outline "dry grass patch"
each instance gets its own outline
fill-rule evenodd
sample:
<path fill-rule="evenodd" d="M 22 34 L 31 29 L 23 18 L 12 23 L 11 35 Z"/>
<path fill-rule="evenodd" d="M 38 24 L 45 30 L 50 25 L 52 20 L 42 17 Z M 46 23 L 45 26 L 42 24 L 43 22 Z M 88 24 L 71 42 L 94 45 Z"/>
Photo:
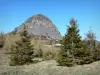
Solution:
<path fill-rule="evenodd" d="M 12 45 L 15 45 L 15 41 L 20 40 L 20 35 L 19 34 L 15 35 L 7 34 L 5 38 L 5 42 L 4 47 L 5 53 L 9 53 L 11 49 Z"/>

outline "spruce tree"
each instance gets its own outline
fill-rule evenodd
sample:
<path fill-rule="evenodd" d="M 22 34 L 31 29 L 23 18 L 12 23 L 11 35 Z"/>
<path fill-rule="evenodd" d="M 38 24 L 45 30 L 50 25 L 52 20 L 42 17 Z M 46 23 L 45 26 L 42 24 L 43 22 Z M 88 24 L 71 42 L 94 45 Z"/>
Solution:
<path fill-rule="evenodd" d="M 90 29 L 86 35 L 85 41 L 85 45 L 90 52 L 91 55 L 93 59 L 93 60 L 97 61 L 95 60 L 100 60 L 100 56 L 99 43 L 97 43 L 95 33 Z"/>
<path fill-rule="evenodd" d="M 73 19 L 71 19 L 70 22 L 70 27 L 69 25 L 66 33 L 65 36 L 64 36 L 62 41 L 61 44 L 62 44 L 60 54 L 58 60 L 57 60 L 59 64 L 60 65 L 73 66 L 75 64 L 81 64 L 85 63 L 85 61 L 89 60 L 85 57 L 90 55 L 87 53 L 89 53 L 86 49 L 85 51 L 85 47 L 83 45 L 83 41 L 81 40 L 81 36 L 80 36 L 78 27 L 77 23 L 78 22 Z"/>
<path fill-rule="evenodd" d="M 25 25 L 24 26 L 23 31 L 20 33 L 21 39 L 22 40 L 16 41 L 16 46 L 12 46 L 11 51 L 12 55 L 11 53 L 11 58 L 10 65 L 14 66 L 15 65 L 21 65 L 32 62 L 32 61 L 33 47 L 30 42 L 29 37 L 27 33 Z"/>

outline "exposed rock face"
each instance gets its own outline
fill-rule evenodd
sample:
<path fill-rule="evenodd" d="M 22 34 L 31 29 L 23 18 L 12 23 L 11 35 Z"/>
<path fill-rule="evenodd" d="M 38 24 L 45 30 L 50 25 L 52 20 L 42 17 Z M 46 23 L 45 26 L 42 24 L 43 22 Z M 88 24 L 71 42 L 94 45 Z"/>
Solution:
<path fill-rule="evenodd" d="M 61 38 L 61 34 L 60 33 L 56 27 L 52 22 L 52 21 L 45 16 L 41 14 L 36 14 L 38 15 L 35 15 L 31 17 L 24 23 L 19 27 L 15 28 L 16 29 L 12 32 L 14 32 L 18 33 L 19 32 L 23 29 L 23 25 L 27 26 L 27 30 L 29 34 L 37 36 L 41 36 L 43 38 L 48 39 L 52 40 L 50 39 L 55 40 L 59 40 Z"/>

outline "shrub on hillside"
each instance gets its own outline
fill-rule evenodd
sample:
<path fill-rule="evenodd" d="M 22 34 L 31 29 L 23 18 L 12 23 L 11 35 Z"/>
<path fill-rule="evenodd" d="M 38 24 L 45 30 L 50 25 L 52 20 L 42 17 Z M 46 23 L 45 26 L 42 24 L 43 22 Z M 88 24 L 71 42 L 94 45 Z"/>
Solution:
<path fill-rule="evenodd" d="M 38 57 L 43 57 L 43 53 L 42 49 L 39 49 L 38 52 Z"/>
<path fill-rule="evenodd" d="M 95 50 L 94 50 L 93 54 L 93 58 L 95 61 L 100 60 L 100 43 L 98 43 Z"/>
<path fill-rule="evenodd" d="M 43 53 L 42 49 L 37 50 L 36 48 L 34 51 L 34 57 L 41 57 L 39 58 L 43 57 Z"/>
<path fill-rule="evenodd" d="M 66 66 L 70 67 L 73 66 L 74 62 L 73 63 L 73 58 L 71 57 L 59 57 L 61 58 L 57 59 L 57 63 L 58 62 L 60 66 Z"/>
<path fill-rule="evenodd" d="M 48 51 L 44 53 L 43 54 L 43 60 L 50 60 L 55 58 L 55 53 L 51 52 L 52 51 Z"/>
<path fill-rule="evenodd" d="M 0 47 L 3 47 L 4 45 L 5 40 L 4 35 L 1 31 L 0 36 Z"/>

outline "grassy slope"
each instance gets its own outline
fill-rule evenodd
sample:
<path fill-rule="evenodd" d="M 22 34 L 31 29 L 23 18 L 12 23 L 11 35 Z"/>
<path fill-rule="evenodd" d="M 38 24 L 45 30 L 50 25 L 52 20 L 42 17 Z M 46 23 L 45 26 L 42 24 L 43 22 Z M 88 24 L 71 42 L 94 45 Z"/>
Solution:
<path fill-rule="evenodd" d="M 72 67 L 69 67 L 57 66 L 57 64 L 55 60 L 52 60 L 39 62 L 35 64 L 26 65 L 20 66 L 9 66 L 9 57 L 11 56 L 4 54 L 4 51 L 6 50 L 0 50 L 0 75 L 100 75 L 100 61 L 98 61 L 88 65 L 82 65 L 84 66 L 80 65 Z M 7 35 L 7 37 L 4 49 L 8 49 L 9 51 L 8 47 L 10 47 L 17 39 L 18 41 L 20 37 L 18 35 L 14 36 L 13 35 L 11 36 Z M 35 48 L 39 48 L 40 46 L 38 45 L 43 43 L 38 43 L 42 41 L 39 41 L 33 40 L 31 41 Z M 57 52 L 57 50 L 55 49 L 48 49 L 43 47 L 45 46 L 41 46 L 41 49 L 42 47 L 44 53 L 49 50 L 50 51 L 56 54 Z"/>
<path fill-rule="evenodd" d="M 2 49 L 0 52 L 0 60 L 3 60 L 1 61 L 0 62 L 0 75 L 100 75 L 100 61 L 95 62 L 88 65 L 82 65 L 84 66 L 80 65 L 72 67 L 69 67 L 57 66 L 57 64 L 55 60 L 42 61 L 35 64 L 26 65 L 20 66 L 10 66 L 8 65 L 9 59 L 9 55 L 6 55 L 2 53 Z"/>

